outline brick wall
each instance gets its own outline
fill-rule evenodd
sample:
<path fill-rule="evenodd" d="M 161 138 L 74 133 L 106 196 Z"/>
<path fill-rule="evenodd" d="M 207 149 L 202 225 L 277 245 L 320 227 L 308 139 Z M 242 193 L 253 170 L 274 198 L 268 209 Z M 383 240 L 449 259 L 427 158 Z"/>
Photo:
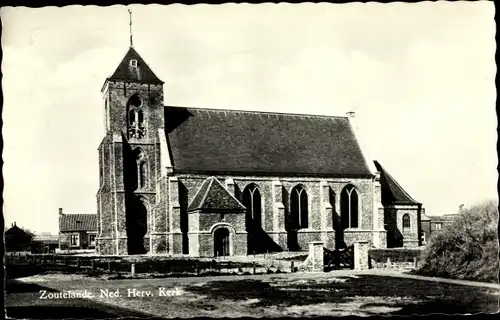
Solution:
<path fill-rule="evenodd" d="M 290 193 L 294 187 L 300 184 L 305 188 L 308 196 L 309 226 L 297 232 L 297 239 L 300 249 L 307 250 L 309 241 L 324 241 L 328 247 L 333 247 L 335 242 L 335 232 L 333 228 L 334 214 L 339 216 L 340 204 L 340 193 L 346 185 L 351 184 L 357 189 L 359 196 L 359 227 L 345 230 L 345 241 L 349 245 L 358 240 L 373 242 L 373 228 L 374 188 L 372 179 L 347 179 L 343 178 L 323 180 L 315 178 L 239 176 L 220 175 L 215 177 L 223 184 L 227 186 L 226 179 L 233 179 L 229 188 L 241 202 L 243 192 L 248 185 L 255 184 L 259 189 L 261 197 L 262 211 L 262 227 L 269 237 L 280 250 L 289 250 L 287 240 L 288 234 L 285 228 L 285 215 L 290 213 Z M 206 235 L 198 232 L 208 230 L 221 219 L 219 214 L 202 213 L 202 214 L 188 213 L 188 219 L 189 231 L 188 238 L 194 242 L 188 244 L 190 252 L 195 255 L 213 251 L 212 235 Z M 186 197 L 185 202 L 189 204 L 208 175 L 178 174 L 177 188 L 184 188 L 184 193 L 177 201 L 182 202 L 182 197 Z M 171 198 L 165 190 L 170 187 L 162 185 L 157 207 L 156 218 L 167 222 L 166 233 L 169 242 L 168 234 L 174 232 L 169 225 L 170 214 L 167 203 Z M 227 215 L 225 219 L 237 230 L 244 230 L 244 213 Z M 244 242 L 244 236 L 239 236 L 240 241 Z"/>
<path fill-rule="evenodd" d="M 106 123 L 106 134 L 99 148 L 100 186 L 97 195 L 98 219 L 99 223 L 97 245 L 97 251 L 102 254 L 127 254 L 126 207 L 131 197 L 140 197 L 147 207 L 147 233 L 144 239 L 144 245 L 147 251 L 153 246 L 154 250 L 161 249 L 164 238 L 159 240 L 157 235 L 150 236 L 154 228 L 160 233 L 165 231 L 165 226 L 161 223 L 162 211 L 155 215 L 157 182 L 160 177 L 160 152 L 158 136 L 158 129 L 164 129 L 163 86 L 115 81 L 108 81 L 103 89 L 103 101 Z M 130 137 L 128 141 L 122 137 L 127 137 L 127 103 L 133 94 L 138 94 L 142 102 L 141 108 L 143 112 L 146 129 L 144 138 L 139 139 Z M 148 178 L 144 187 L 136 189 L 131 191 L 130 186 L 134 177 L 137 181 L 137 173 L 130 166 L 135 163 L 135 159 L 130 159 L 133 155 L 133 150 L 140 147 L 145 155 L 146 170 Z M 150 239 L 155 242 L 154 246 L 150 245 Z"/>

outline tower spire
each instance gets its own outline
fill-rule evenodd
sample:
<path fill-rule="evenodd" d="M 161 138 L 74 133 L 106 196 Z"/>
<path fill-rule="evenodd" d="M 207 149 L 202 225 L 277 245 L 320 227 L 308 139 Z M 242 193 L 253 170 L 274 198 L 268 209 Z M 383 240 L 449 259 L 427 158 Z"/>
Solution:
<path fill-rule="evenodd" d="M 129 14 L 129 25 L 130 41 L 130 46 L 133 47 L 133 43 L 132 26 L 132 12 L 129 8 L 128 10 Z"/>

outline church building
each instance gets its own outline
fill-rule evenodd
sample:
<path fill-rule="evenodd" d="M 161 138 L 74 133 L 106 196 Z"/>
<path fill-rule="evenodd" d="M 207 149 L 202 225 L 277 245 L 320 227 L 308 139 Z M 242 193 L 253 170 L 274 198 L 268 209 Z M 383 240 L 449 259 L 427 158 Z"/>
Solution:
<path fill-rule="evenodd" d="M 115 71 L 102 86 L 106 133 L 99 147 L 100 186 L 97 195 L 97 252 L 104 255 L 149 254 L 166 254 L 205 257 L 255 254 L 269 252 L 306 250 L 310 241 L 322 241 L 326 248 L 346 247 L 358 240 L 368 241 L 371 247 L 420 246 L 420 220 L 422 204 L 411 198 L 388 172 L 377 162 L 366 158 L 358 142 L 352 114 L 345 116 L 308 115 L 265 112 L 207 109 L 164 105 L 164 85 L 132 45 Z"/>

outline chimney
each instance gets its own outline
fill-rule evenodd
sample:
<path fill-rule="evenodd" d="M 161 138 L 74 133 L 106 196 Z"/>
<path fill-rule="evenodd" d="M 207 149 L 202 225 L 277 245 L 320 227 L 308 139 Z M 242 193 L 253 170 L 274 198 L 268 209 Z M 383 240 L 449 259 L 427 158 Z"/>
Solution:
<path fill-rule="evenodd" d="M 59 208 L 59 215 L 63 215 L 63 208 Z"/>
<path fill-rule="evenodd" d="M 346 113 L 347 117 L 352 118 L 356 117 L 355 116 L 355 112 L 354 111 L 350 111 Z"/>

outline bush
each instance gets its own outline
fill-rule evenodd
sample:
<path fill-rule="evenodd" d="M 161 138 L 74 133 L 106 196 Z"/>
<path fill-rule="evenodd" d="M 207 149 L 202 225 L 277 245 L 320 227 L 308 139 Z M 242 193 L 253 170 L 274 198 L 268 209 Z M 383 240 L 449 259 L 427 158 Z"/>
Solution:
<path fill-rule="evenodd" d="M 423 253 L 421 264 L 416 273 L 420 274 L 468 280 L 498 282 L 499 270 L 498 213 L 496 201 L 489 201 L 464 210 L 462 214 L 458 215 L 452 223 L 444 228 L 441 232 L 434 235 L 429 239 L 429 243 Z"/>

